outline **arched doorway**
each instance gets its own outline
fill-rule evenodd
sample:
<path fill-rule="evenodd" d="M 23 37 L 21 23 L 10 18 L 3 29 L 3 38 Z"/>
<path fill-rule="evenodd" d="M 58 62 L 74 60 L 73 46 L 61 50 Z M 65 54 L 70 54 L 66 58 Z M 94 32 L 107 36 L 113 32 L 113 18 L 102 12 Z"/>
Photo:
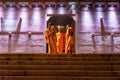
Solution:
<path fill-rule="evenodd" d="M 64 27 L 63 30 L 64 33 L 66 33 L 66 26 L 69 24 L 72 28 L 73 26 L 74 34 L 74 48 L 73 52 L 75 53 L 75 22 L 71 15 L 66 15 L 62 14 L 64 15 L 59 14 L 57 15 L 50 15 L 52 16 L 48 19 L 47 24 L 47 26 L 50 22 L 51 24 L 51 25 L 55 26 L 57 28 L 58 25 L 60 25 Z M 48 52 L 48 46 L 46 49 L 46 52 Z"/>

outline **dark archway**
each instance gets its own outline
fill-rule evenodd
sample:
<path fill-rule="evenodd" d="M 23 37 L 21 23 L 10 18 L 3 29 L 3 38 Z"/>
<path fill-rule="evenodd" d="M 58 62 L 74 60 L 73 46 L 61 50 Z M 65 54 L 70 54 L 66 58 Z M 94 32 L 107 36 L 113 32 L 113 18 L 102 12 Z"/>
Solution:
<path fill-rule="evenodd" d="M 64 28 L 63 32 L 66 33 L 66 27 L 68 24 L 72 27 L 73 27 L 75 33 L 75 30 L 75 22 L 73 18 L 69 15 L 52 15 L 47 22 L 47 26 L 50 22 L 51 24 L 51 25 L 55 26 L 57 28 L 58 25 L 62 25 Z M 74 53 L 75 51 L 75 40 L 76 39 L 74 38 Z M 46 52 L 48 52 L 48 47 L 47 45 Z M 75 37 L 75 34 L 74 35 L 74 36 Z"/>
<path fill-rule="evenodd" d="M 51 22 L 51 25 L 55 26 L 60 25 L 64 26 L 64 30 L 66 30 L 66 25 L 68 25 L 68 24 L 73 27 L 74 30 L 75 26 L 75 22 L 71 16 L 67 15 L 55 15 L 51 16 L 47 22 L 47 26 L 49 22 L 50 24 Z"/>

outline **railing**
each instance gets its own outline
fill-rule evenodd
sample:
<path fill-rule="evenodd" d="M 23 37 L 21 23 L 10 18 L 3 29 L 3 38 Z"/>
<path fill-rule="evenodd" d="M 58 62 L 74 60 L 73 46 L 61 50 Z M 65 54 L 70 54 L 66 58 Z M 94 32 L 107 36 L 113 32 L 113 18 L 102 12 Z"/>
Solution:
<path fill-rule="evenodd" d="M 46 41 L 45 43 L 43 32 L 0 32 L 0 52 L 10 52 L 8 53 L 13 52 L 41 52 L 41 53 L 45 52 L 46 48 L 45 50 Z"/>
<path fill-rule="evenodd" d="M 0 52 L 38 52 L 45 53 L 46 51 L 46 44 L 44 36 L 44 33 L 42 32 L 0 32 L 0 50 L 1 50 Z M 118 33 L 108 33 L 104 36 L 103 36 L 99 33 L 86 32 L 82 33 L 82 32 L 78 34 L 78 38 L 76 38 L 77 46 L 76 44 L 77 51 L 75 52 L 80 53 L 93 53 L 91 52 L 98 53 L 113 53 L 120 52 L 120 34 Z M 19 33 L 19 37 L 17 36 Z"/>
<path fill-rule="evenodd" d="M 98 34 L 92 34 L 93 45 L 94 51 L 95 52 L 106 52 L 113 53 L 120 52 L 120 48 L 119 50 L 120 46 L 120 33 L 108 33 L 104 35 Z"/>
<path fill-rule="evenodd" d="M 115 33 L 107 32 L 106 33 L 103 37 L 101 34 L 101 32 L 94 32 L 96 33 L 90 32 L 79 32 L 79 34 L 77 36 L 77 42 L 76 46 L 78 54 L 79 53 L 94 53 L 92 52 L 97 53 L 115 53 L 120 52 L 120 33 L 118 32 Z"/>

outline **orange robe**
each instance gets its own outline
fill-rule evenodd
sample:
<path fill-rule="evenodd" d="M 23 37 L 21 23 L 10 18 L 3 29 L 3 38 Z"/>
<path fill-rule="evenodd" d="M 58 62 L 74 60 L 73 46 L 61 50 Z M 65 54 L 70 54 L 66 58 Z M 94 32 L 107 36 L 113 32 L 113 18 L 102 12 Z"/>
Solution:
<path fill-rule="evenodd" d="M 67 53 L 67 46 L 66 46 L 68 42 L 69 35 L 68 31 L 66 31 L 65 38 L 65 53 Z"/>
<path fill-rule="evenodd" d="M 51 45 L 50 43 L 51 47 L 51 54 L 56 54 L 57 52 L 56 44 L 57 36 L 56 38 L 56 33 L 54 33 L 51 29 L 50 32 L 51 32 L 50 35 Z"/>
<path fill-rule="evenodd" d="M 48 53 L 51 54 L 56 54 L 57 52 L 56 47 L 56 43 L 55 39 L 56 35 L 54 36 L 51 32 L 51 31 L 47 29 L 45 32 L 45 37 L 46 41 L 48 44 Z"/>
<path fill-rule="evenodd" d="M 66 46 L 67 54 L 71 54 L 73 51 L 73 45 L 74 47 L 73 42 L 73 36 L 69 36 Z"/>
<path fill-rule="evenodd" d="M 57 38 L 57 52 L 58 54 L 62 54 L 63 52 L 64 43 L 65 39 L 64 41 L 65 37 L 65 34 L 61 32 L 59 32 L 56 34 Z"/>
<path fill-rule="evenodd" d="M 67 27 L 66 33 L 65 36 L 65 53 L 68 53 L 68 51 L 67 47 L 68 41 L 70 34 L 69 33 L 72 28 L 71 27 Z"/>
<path fill-rule="evenodd" d="M 67 27 L 67 29 L 65 37 L 65 53 L 68 54 L 72 53 L 73 49 L 73 45 L 74 47 L 73 42 L 73 34 L 70 34 L 74 32 L 73 31 L 72 27 Z"/>

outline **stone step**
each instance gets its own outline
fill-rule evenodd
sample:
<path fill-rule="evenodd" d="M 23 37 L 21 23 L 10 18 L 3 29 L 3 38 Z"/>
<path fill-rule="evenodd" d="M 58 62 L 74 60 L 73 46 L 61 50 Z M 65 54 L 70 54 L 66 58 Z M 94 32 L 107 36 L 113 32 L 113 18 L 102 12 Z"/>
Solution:
<path fill-rule="evenodd" d="M 119 80 L 120 78 L 120 77 L 81 77 L 71 76 L 73 77 L 69 76 L 36 76 L 38 77 L 30 76 L 13 76 L 15 77 L 11 76 L 2 76 L 1 75 L 0 80 Z"/>
<path fill-rule="evenodd" d="M 120 61 L 9 61 L 3 60 L 5 61 L 0 61 L 0 65 L 120 65 Z"/>
<path fill-rule="evenodd" d="M 120 61 L 120 58 L 118 57 L 110 58 L 100 57 L 102 58 L 93 57 L 89 58 L 91 57 L 87 58 L 86 56 L 86 58 L 76 57 L 39 57 L 41 58 L 37 57 L 28 57 L 30 58 L 22 57 L 18 57 L 20 58 L 14 57 L 8 57 L 4 58 L 6 57 L 2 57 L 1 56 L 0 61 L 39 61 L 43 60 L 48 61 Z"/>
<path fill-rule="evenodd" d="M 120 57 L 120 54 L 118 53 L 108 54 L 110 53 L 100 53 L 96 54 L 92 53 L 89 53 L 85 54 L 87 53 L 83 54 L 85 53 L 81 54 L 77 53 L 78 54 L 68 54 L 70 55 L 64 54 L 54 54 L 40 53 L 30 53 L 24 52 L 26 53 L 0 53 L 0 56 L 3 57 L 25 57 L 23 56 L 28 57 Z"/>
<path fill-rule="evenodd" d="M 60 55 L 56 54 L 52 55 L 48 54 L 32 54 L 24 53 L 26 54 L 19 53 L 15 53 L 13 54 L 0 54 L 0 80 L 119 80 L 120 78 L 120 54 L 69 54 L 71 55 L 61 54 Z"/>
<path fill-rule="evenodd" d="M 120 71 L 120 65 L 112 65 L 114 66 L 108 65 L 102 65 L 104 66 L 100 65 L 36 65 L 38 66 L 34 65 L 0 65 L 0 70 L 83 70 L 81 71 L 86 70 L 84 71 L 88 70 L 89 72 L 89 70 L 96 71 Z"/>
<path fill-rule="evenodd" d="M 26 58 L 27 59 L 36 59 L 40 58 L 45 59 L 73 59 L 74 58 L 74 59 L 87 60 L 96 60 L 94 59 L 101 60 L 116 60 L 120 61 L 120 57 L 25 57 L 26 56 L 22 57 L 13 57 L 15 56 L 7 57 L 1 57 L 0 55 L 0 59 L 7 59 L 5 60 L 9 59 L 7 60 L 12 59 L 18 59 L 18 58 L 22 59 Z"/>
<path fill-rule="evenodd" d="M 120 75 L 120 71 L 91 71 L 85 70 L 87 71 L 83 70 L 84 71 L 80 70 L 0 70 L 0 76 L 77 76 L 81 77 L 79 76 L 84 77 L 119 77 Z"/>
<path fill-rule="evenodd" d="M 68 55 L 67 54 L 61 55 L 62 54 L 59 55 L 55 54 L 57 55 L 53 54 L 55 55 L 50 54 L 52 55 L 48 54 L 50 55 L 46 54 L 47 55 L 43 54 L 45 55 L 37 54 L 39 55 L 33 54 L 35 55 L 31 54 L 33 55 L 29 54 L 31 55 L 26 54 L 28 55 L 24 54 L 19 54 L 21 55 L 17 54 L 19 55 L 15 54 L 11 54 L 7 55 L 2 54 L 4 55 L 0 54 L 0 58 L 1 57 L 5 58 L 3 57 L 7 58 L 5 57 L 9 58 L 13 57 L 14 58 L 21 58 L 19 57 L 23 58 L 21 57 L 25 58 L 23 57 L 29 58 L 33 57 L 38 58 L 44 57 L 47 58 L 52 57 L 52 58 L 56 57 L 60 58 L 64 57 L 63 58 L 65 57 L 68 58 L 72 57 L 77 58 L 77 57 L 84 58 L 92 58 L 90 57 L 97 58 L 111 58 L 120 57 L 120 55 L 119 54 L 115 55 L 104 55 L 106 56 L 98 55 L 96 56 L 92 54 L 91 55 L 87 55 L 87 54 L 83 56 L 84 55 L 80 55 L 74 54 L 76 55 L 70 55 L 72 54 Z"/>
<path fill-rule="evenodd" d="M 0 80 L 119 80 L 120 78 L 120 77 L 83 77 L 79 76 L 81 77 L 77 76 L 0 76 Z"/>

